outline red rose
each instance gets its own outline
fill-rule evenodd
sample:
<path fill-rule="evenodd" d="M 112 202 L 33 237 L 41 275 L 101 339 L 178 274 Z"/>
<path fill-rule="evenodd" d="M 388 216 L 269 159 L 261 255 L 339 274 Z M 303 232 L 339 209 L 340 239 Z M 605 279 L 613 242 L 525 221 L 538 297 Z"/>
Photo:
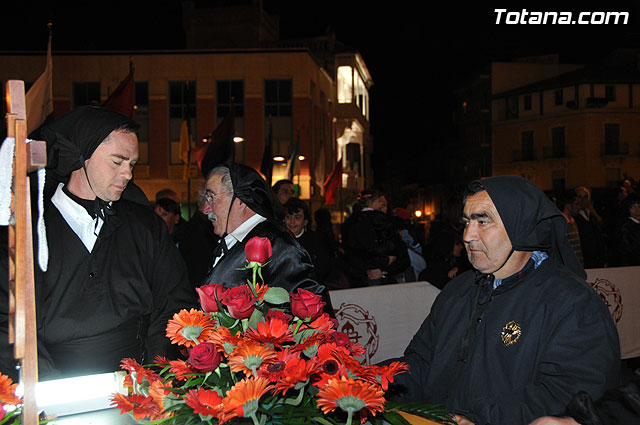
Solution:
<path fill-rule="evenodd" d="M 218 311 L 218 304 L 216 301 L 216 295 L 218 300 L 221 300 L 223 296 L 225 290 L 223 284 L 211 284 L 196 288 L 199 297 L 199 301 L 203 311 L 209 313 Z"/>
<path fill-rule="evenodd" d="M 336 345 L 340 347 L 340 346 L 344 347 L 348 346 L 351 342 L 349 338 L 346 333 L 336 331 L 329 335 L 328 341 L 331 342 L 335 343 Z"/>
<path fill-rule="evenodd" d="M 319 316 L 323 311 L 325 304 L 322 300 L 322 297 L 309 291 L 299 288 L 297 294 L 291 294 L 291 309 L 293 314 L 300 319 L 304 320 L 306 319 L 313 320 Z"/>
<path fill-rule="evenodd" d="M 244 319 L 250 317 L 255 307 L 256 298 L 247 285 L 242 285 L 226 290 L 221 301 L 222 303 L 228 307 L 229 313 L 230 316 L 236 319 Z"/>
<path fill-rule="evenodd" d="M 278 319 L 279 320 L 283 321 L 284 323 L 288 323 L 292 320 L 292 316 L 283 312 L 284 311 L 278 310 L 273 309 L 268 311 L 267 312 L 265 316 L 266 320 Z"/>
<path fill-rule="evenodd" d="M 269 239 L 265 237 L 253 237 L 246 243 L 245 248 L 245 254 L 248 262 L 255 262 L 263 264 L 271 257 L 272 253 L 272 247 Z"/>
<path fill-rule="evenodd" d="M 214 344 L 209 342 L 203 342 L 191 348 L 188 360 L 188 363 L 200 371 L 205 372 L 210 372 L 215 370 L 221 362 L 221 357 Z"/>

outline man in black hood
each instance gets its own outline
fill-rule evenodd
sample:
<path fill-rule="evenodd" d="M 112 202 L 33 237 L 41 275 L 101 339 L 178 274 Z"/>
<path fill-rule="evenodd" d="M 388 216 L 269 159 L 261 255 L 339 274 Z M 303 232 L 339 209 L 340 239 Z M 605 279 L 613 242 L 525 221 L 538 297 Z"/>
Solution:
<path fill-rule="evenodd" d="M 47 180 L 45 186 L 45 218 L 49 259 L 46 273 L 36 267 L 36 303 L 38 334 L 39 373 L 41 379 L 117 371 L 122 358 L 129 357 L 142 361 L 152 361 L 155 355 L 172 355 L 171 344 L 165 334 L 166 322 L 181 309 L 195 306 L 195 293 L 189 288 L 185 266 L 161 219 L 155 215 L 142 191 L 132 183 L 133 169 L 138 158 L 137 124 L 115 111 L 84 105 L 42 130 L 48 146 Z M 2 371 L 11 367 L 3 360 Z"/>
<path fill-rule="evenodd" d="M 253 169 L 245 165 L 233 163 L 217 166 L 207 173 L 206 186 L 206 193 L 212 212 L 208 215 L 213 222 L 215 232 L 221 239 L 216 251 L 213 266 L 204 284 L 218 283 L 230 287 L 242 285 L 246 282 L 246 272 L 238 269 L 247 265 L 244 249 L 247 242 L 254 237 L 266 237 L 271 241 L 273 255 L 262 271 L 263 278 L 268 285 L 282 287 L 291 292 L 300 287 L 321 294 L 325 288 L 313 279 L 313 266 L 309 255 L 282 226 L 284 215 L 284 211 L 263 178 Z"/>
<path fill-rule="evenodd" d="M 606 306 L 584 279 L 585 275 L 565 238 L 566 221 L 560 212 L 534 184 L 520 177 L 494 177 L 473 182 L 469 185 L 464 202 L 464 242 L 473 269 L 452 280 L 437 297 L 428 316 L 400 359 L 409 363 L 411 373 L 398 376 L 397 383 L 401 398 L 444 404 L 447 410 L 455 414 L 459 424 L 528 424 L 537 417 L 562 412 L 574 393 L 583 389 L 595 399 L 617 383 L 620 355 L 617 331 Z"/>

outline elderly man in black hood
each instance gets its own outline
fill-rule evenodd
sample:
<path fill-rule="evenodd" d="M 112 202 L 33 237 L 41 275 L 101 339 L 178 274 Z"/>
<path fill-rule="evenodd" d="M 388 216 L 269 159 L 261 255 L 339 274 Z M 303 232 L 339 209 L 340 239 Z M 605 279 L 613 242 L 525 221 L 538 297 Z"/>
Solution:
<path fill-rule="evenodd" d="M 238 269 L 247 265 L 244 249 L 247 242 L 255 236 L 268 238 L 272 245 L 273 255 L 261 273 L 265 282 L 272 286 L 282 287 L 290 291 L 301 288 L 317 293 L 322 293 L 324 288 L 313 279 L 313 266 L 309 255 L 282 226 L 283 210 L 261 176 L 253 169 L 245 165 L 233 163 L 229 165 L 220 165 L 210 171 L 206 180 L 206 192 L 212 211 L 209 215 L 213 222 L 215 233 L 222 238 L 215 254 L 213 266 L 204 284 L 218 283 L 230 287 L 244 284 L 246 280 L 246 272 Z"/>
<path fill-rule="evenodd" d="M 409 363 L 411 373 L 398 376 L 399 398 L 444 404 L 447 410 L 455 414 L 459 424 L 527 424 L 537 417 L 562 412 L 574 393 L 582 389 L 595 398 L 617 383 L 620 355 L 617 331 L 606 306 L 585 281 L 585 275 L 565 238 L 566 221 L 560 212 L 535 185 L 519 177 L 494 177 L 472 182 L 465 196 L 463 219 L 465 224 L 464 241 L 473 269 L 451 280 L 436 299 L 428 316 L 400 359 Z"/>
<path fill-rule="evenodd" d="M 39 373 L 42 379 L 114 371 L 118 370 L 121 359 L 129 357 L 142 361 L 151 361 L 155 355 L 170 355 L 171 345 L 165 334 L 166 323 L 176 311 L 196 305 L 195 292 L 189 288 L 185 266 L 161 219 L 155 215 L 142 191 L 130 181 L 138 157 L 137 124 L 119 113 L 98 107 L 85 106 L 79 108 L 42 130 L 48 145 L 47 180 L 45 186 L 45 218 L 49 258 L 46 273 L 36 269 L 36 304 L 38 332 Z M 2 369 L 8 368 L 6 358 Z"/>

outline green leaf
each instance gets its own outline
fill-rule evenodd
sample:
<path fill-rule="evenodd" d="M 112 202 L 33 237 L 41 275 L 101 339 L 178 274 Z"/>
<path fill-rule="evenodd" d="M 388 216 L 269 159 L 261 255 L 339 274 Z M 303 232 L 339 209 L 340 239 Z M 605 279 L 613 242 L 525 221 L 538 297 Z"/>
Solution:
<path fill-rule="evenodd" d="M 289 294 L 287 290 L 281 287 L 271 287 L 265 294 L 263 300 L 271 304 L 278 305 L 286 303 L 290 301 Z"/>
<path fill-rule="evenodd" d="M 264 315 L 263 314 L 260 310 L 256 308 L 252 313 L 248 321 L 248 326 L 254 329 L 258 328 L 257 327 L 257 323 L 262 320 L 264 319 Z"/>
<path fill-rule="evenodd" d="M 384 412 L 383 415 L 384 419 L 392 425 L 411 425 L 411 423 L 406 420 L 403 416 L 396 412 Z"/>

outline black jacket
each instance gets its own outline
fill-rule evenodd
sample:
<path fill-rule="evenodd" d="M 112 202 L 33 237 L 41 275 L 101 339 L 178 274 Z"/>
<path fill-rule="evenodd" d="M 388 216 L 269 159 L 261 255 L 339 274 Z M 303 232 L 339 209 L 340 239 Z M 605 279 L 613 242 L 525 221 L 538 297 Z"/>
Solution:
<path fill-rule="evenodd" d="M 237 243 L 225 254 L 221 258 L 208 275 L 205 284 L 215 283 L 224 285 L 228 288 L 245 284 L 249 275 L 247 271 L 238 269 L 246 266 L 247 262 L 244 250 L 246 244 L 252 237 L 268 237 L 271 243 L 273 254 L 268 263 L 262 270 L 263 281 L 270 286 L 282 287 L 292 292 L 298 287 L 310 290 L 314 292 L 320 292 L 317 282 L 313 279 L 313 267 L 309 255 L 286 230 L 267 220 L 260 223 L 252 229 L 242 242 Z"/>
<path fill-rule="evenodd" d="M 447 410 L 464 415 L 477 425 L 494 424 L 527 424 L 537 417 L 562 413 L 574 393 L 584 389 L 595 399 L 617 383 L 620 353 L 617 331 L 605 304 L 582 279 L 555 264 L 549 258 L 523 280 L 498 286 L 481 313 L 476 307 L 478 292 L 474 271 L 469 271 L 448 283 L 435 301 L 430 313 L 400 359 L 409 363 L 410 373 L 397 376 L 396 381 L 403 393 L 400 398 L 445 404 Z M 467 349 L 461 347 L 468 332 Z M 515 342 L 508 344 L 510 335 Z"/>
<path fill-rule="evenodd" d="M 181 254 L 187 267 L 190 282 L 193 288 L 199 287 L 203 284 L 213 260 L 213 252 L 220 238 L 214 233 L 212 223 L 205 214 L 197 210 L 183 227 L 180 241 L 178 245 Z"/>

